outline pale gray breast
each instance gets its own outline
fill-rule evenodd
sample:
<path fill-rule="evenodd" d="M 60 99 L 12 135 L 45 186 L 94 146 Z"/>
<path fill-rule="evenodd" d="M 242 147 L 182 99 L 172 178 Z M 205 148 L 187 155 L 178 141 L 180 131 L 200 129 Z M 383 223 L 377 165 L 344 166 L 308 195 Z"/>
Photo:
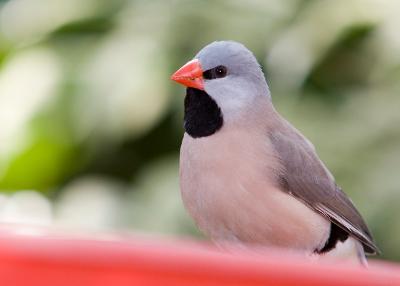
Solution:
<path fill-rule="evenodd" d="M 312 250 L 324 243 L 328 236 L 329 228 L 329 222 L 296 199 L 278 189 L 275 176 L 280 167 L 274 150 L 265 134 L 256 129 L 223 128 L 212 136 L 195 139 L 185 135 L 182 143 L 180 165 L 181 188 L 184 204 L 200 228 L 214 240 L 229 240 L 302 249 Z"/>

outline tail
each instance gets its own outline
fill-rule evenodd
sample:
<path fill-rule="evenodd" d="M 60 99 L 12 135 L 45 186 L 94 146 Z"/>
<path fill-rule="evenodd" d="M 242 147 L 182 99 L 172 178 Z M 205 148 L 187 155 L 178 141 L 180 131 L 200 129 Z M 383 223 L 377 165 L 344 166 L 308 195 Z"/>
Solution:
<path fill-rule="evenodd" d="M 368 267 L 368 263 L 364 250 L 363 245 L 358 241 L 356 241 L 357 255 L 360 262 L 364 267 Z"/>

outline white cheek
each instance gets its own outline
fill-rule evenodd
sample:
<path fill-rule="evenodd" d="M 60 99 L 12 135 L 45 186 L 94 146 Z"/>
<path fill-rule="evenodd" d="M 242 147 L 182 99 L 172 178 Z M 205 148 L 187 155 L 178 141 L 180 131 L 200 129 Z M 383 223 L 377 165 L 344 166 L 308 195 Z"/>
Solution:
<path fill-rule="evenodd" d="M 245 108 L 246 104 L 246 100 L 240 96 L 238 96 L 235 94 L 236 95 L 224 97 L 218 100 L 217 98 L 217 103 L 220 107 L 224 115 L 230 115 L 231 113 L 235 113 Z"/>
<path fill-rule="evenodd" d="M 243 110 L 250 105 L 254 98 L 254 94 L 251 90 L 251 87 L 245 90 L 239 85 L 235 82 L 230 81 L 216 80 L 215 82 L 211 82 L 206 85 L 206 92 L 215 100 L 217 104 L 221 109 L 225 120 L 229 117 L 232 117 L 239 113 L 239 111 Z"/>

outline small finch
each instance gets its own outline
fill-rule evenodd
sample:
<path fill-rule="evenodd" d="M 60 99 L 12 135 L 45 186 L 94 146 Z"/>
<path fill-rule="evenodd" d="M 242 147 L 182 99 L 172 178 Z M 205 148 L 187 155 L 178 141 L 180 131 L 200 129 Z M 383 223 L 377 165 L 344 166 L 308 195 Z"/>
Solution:
<path fill-rule="evenodd" d="M 366 263 L 365 254 L 376 254 L 378 249 L 365 222 L 351 201 L 335 182 L 334 178 L 316 154 L 314 146 L 296 129 L 277 112 L 272 104 L 270 92 L 263 73 L 256 59 L 250 51 L 240 43 L 229 41 L 218 41 L 207 45 L 190 61 L 173 74 L 171 79 L 187 87 L 184 105 L 184 125 L 185 131 L 180 152 L 180 181 L 182 197 L 186 208 L 200 229 L 220 246 L 226 242 L 239 244 L 246 247 L 251 245 L 280 247 L 298 251 L 310 256 L 341 257 Z"/>

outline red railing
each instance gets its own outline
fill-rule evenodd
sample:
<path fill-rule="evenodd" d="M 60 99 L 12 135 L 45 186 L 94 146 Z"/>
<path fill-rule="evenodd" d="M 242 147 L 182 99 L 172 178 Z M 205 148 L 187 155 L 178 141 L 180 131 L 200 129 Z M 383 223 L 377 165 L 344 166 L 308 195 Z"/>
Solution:
<path fill-rule="evenodd" d="M 339 265 L 333 264 L 309 262 L 294 256 L 274 251 L 256 257 L 248 253 L 243 252 L 233 255 L 225 254 L 204 245 L 166 241 L 157 243 L 139 239 L 94 237 L 90 238 L 56 235 L 24 235 L 0 231 L 0 285 L 9 286 L 29 285 L 46 286 L 94 286 L 111 285 L 115 286 L 136 285 L 185 285 L 252 285 L 297 286 L 308 285 L 343 286 L 358 285 L 363 286 L 374 285 L 400 285 L 400 267 L 394 264 L 379 262 L 371 262 L 368 269 L 353 265 L 343 264 Z"/>

